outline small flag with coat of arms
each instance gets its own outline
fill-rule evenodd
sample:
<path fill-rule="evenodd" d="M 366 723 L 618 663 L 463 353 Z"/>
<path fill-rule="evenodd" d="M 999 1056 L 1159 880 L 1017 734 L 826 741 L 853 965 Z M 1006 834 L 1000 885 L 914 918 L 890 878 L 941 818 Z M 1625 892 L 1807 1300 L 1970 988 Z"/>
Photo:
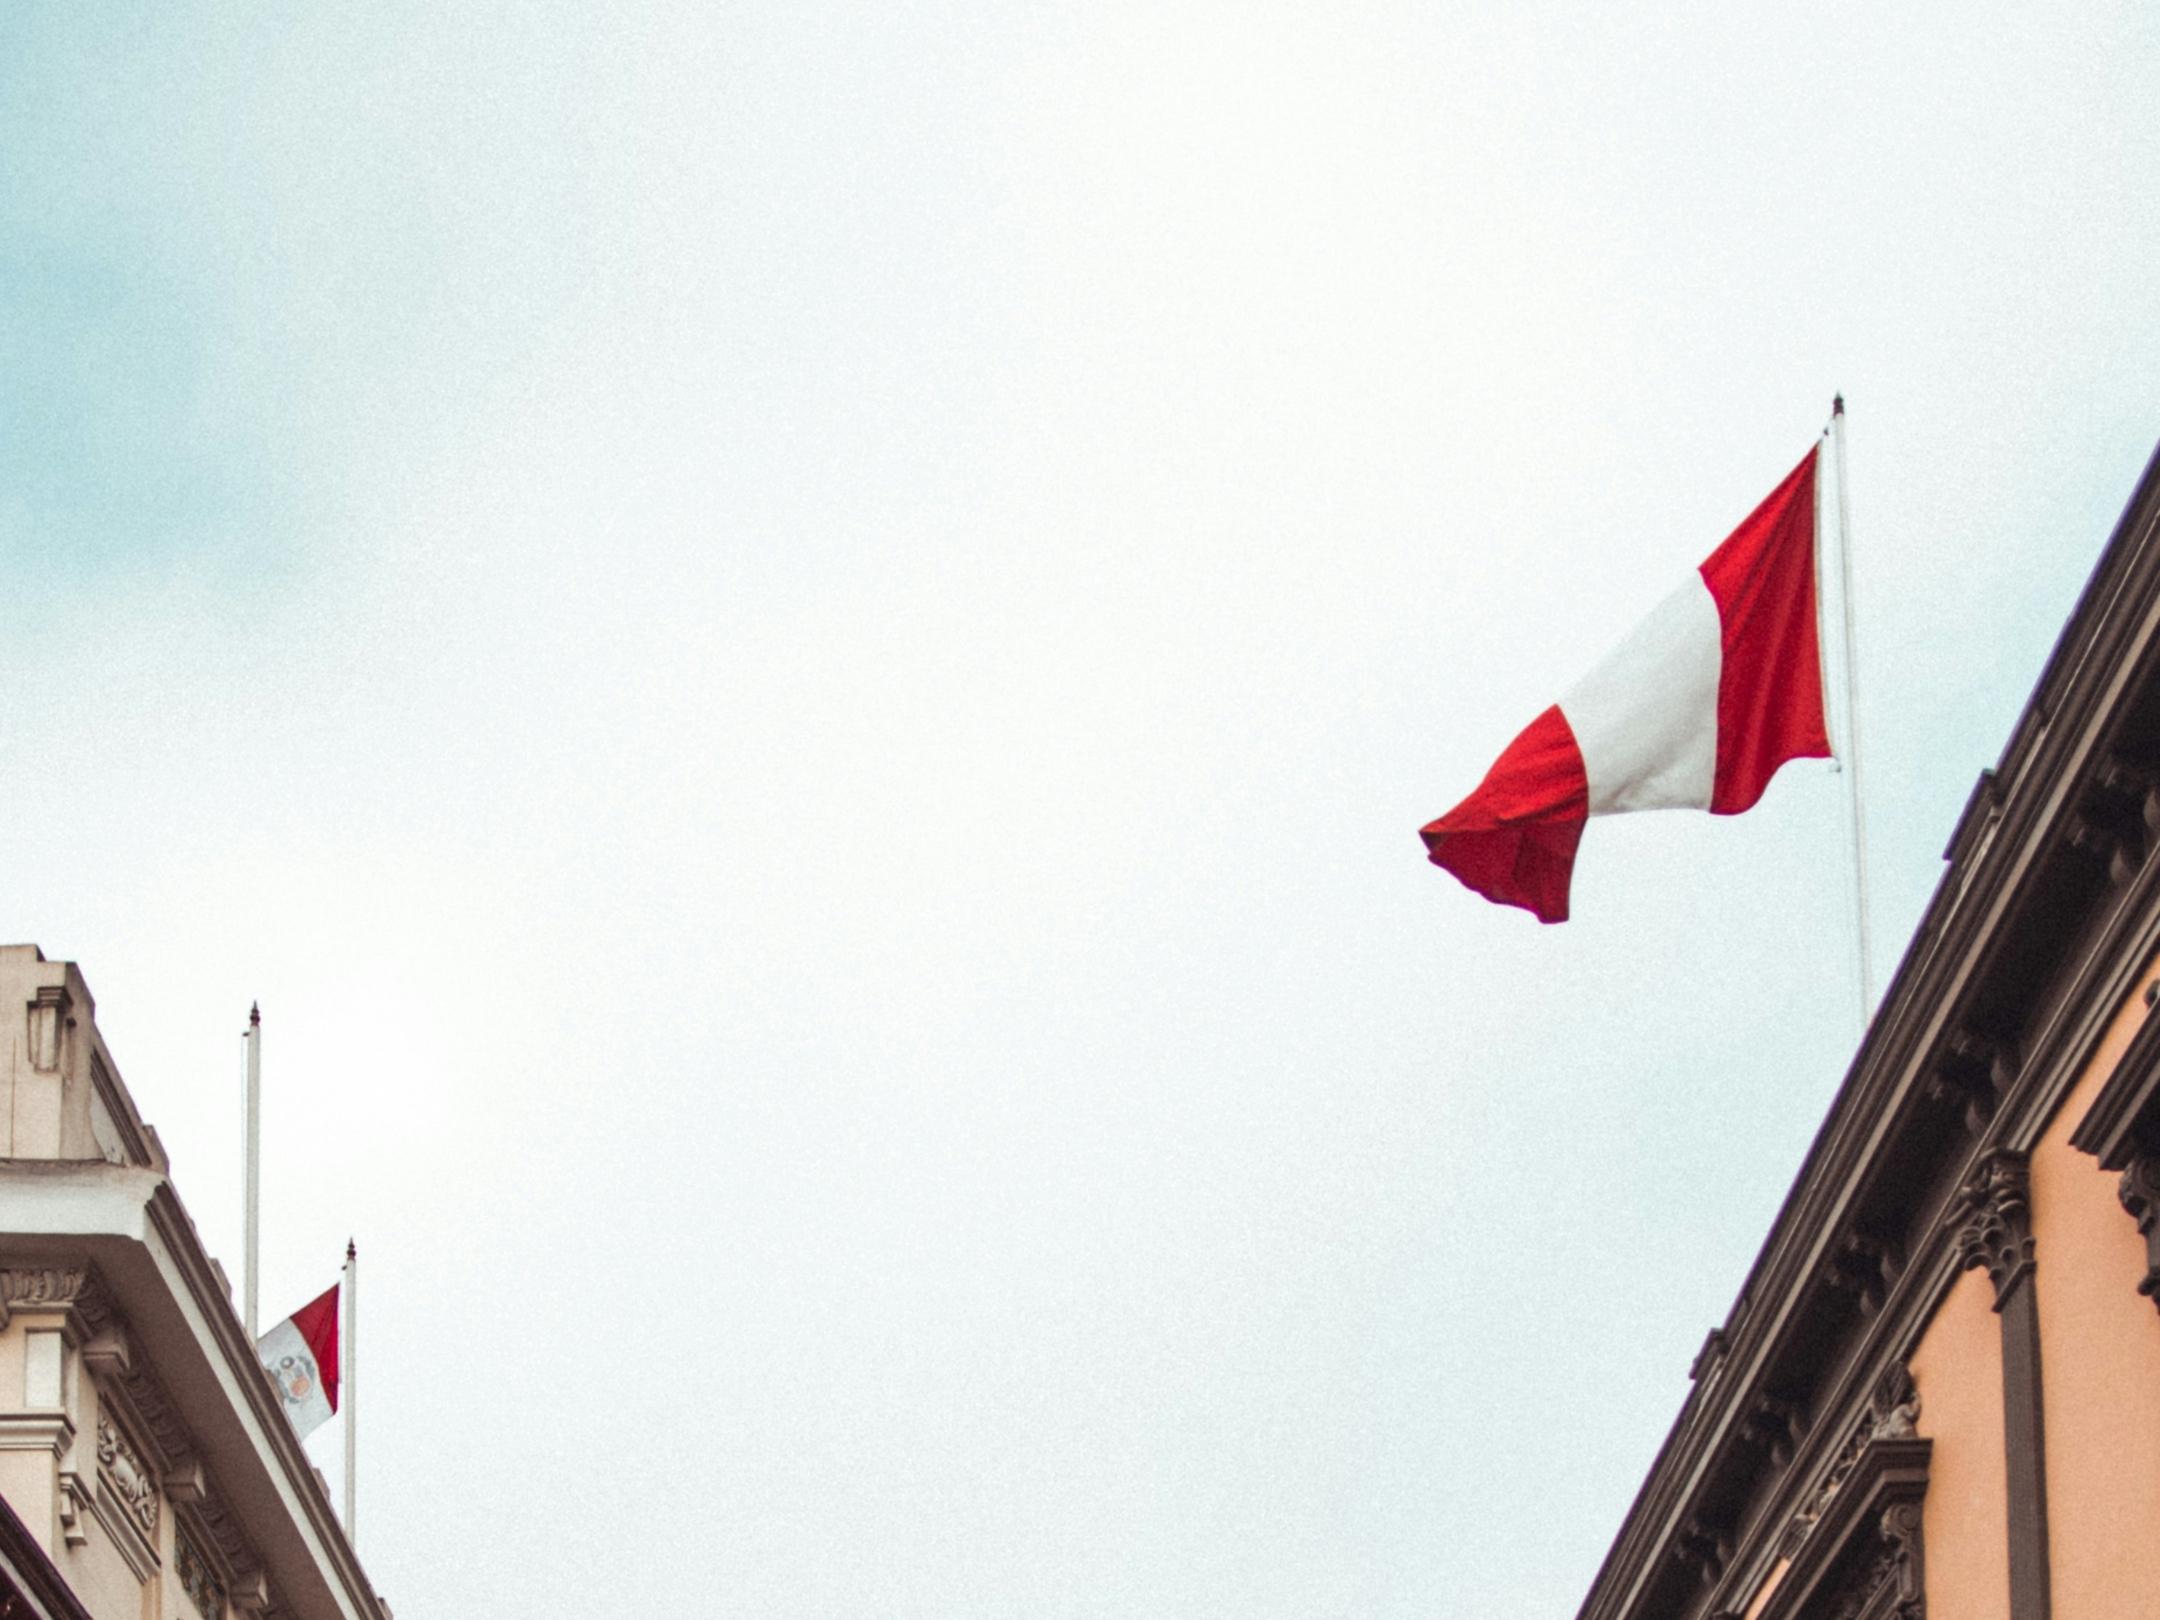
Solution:
<path fill-rule="evenodd" d="M 302 1439 L 331 1418 L 338 1409 L 339 1375 L 339 1285 L 334 1284 L 329 1290 L 264 1333 L 257 1342 L 258 1359 L 281 1396 L 285 1413 Z"/>

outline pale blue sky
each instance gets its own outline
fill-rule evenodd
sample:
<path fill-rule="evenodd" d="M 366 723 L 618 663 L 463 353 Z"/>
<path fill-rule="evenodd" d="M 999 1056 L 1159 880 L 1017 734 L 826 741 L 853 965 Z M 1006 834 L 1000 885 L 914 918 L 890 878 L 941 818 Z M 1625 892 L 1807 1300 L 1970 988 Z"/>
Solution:
<path fill-rule="evenodd" d="M 5 935 L 83 962 L 113 1046 L 212 1247 L 237 1255 L 237 1032 L 253 997 L 269 1020 L 267 1303 L 312 1298 L 355 1232 L 368 1270 L 363 1555 L 401 1614 L 723 1613 L 767 1617 L 1538 1617 L 1572 1614 L 1835 1088 L 1852 1035 L 1837 782 L 1794 766 L 1749 817 L 1637 816 L 1591 829 L 1565 928 L 1485 907 L 1424 863 L 1415 832 L 1794 464 L 1842 388 L 1850 400 L 1877 929 L 1893 956 L 1932 888 L 1950 821 L 2008 729 L 2160 429 L 2159 22 L 2148 7 L 1613 6 L 831 5 L 706 8 L 29 8 L 0 20 L 0 556 Z"/>

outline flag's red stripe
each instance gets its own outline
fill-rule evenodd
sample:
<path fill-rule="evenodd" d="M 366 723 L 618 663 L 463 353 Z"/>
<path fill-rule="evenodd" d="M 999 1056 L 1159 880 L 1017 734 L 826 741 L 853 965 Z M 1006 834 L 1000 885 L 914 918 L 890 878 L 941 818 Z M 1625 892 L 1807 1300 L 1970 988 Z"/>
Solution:
<path fill-rule="evenodd" d="M 1813 450 L 1699 569 L 1719 609 L 1723 661 L 1718 695 L 1716 768 L 1710 809 L 1717 814 L 1736 814 L 1754 806 L 1781 765 L 1790 759 L 1829 757 L 1830 749 L 1823 708 L 1815 583 L 1814 548 L 1817 451 Z"/>
<path fill-rule="evenodd" d="M 338 1409 L 340 1372 L 339 1351 L 339 1285 L 334 1284 L 329 1290 L 293 1314 L 291 1321 L 314 1355 L 323 1390 L 333 1414 Z"/>
<path fill-rule="evenodd" d="M 1588 812 L 1588 784 L 1580 750 L 1561 710 L 1556 705 L 1543 712 L 1505 750 L 1476 790 L 1454 809 L 1421 830 L 1432 862 L 1456 875 L 1469 888 L 1498 903 L 1523 907 L 1548 924 L 1566 920 L 1572 864 Z"/>

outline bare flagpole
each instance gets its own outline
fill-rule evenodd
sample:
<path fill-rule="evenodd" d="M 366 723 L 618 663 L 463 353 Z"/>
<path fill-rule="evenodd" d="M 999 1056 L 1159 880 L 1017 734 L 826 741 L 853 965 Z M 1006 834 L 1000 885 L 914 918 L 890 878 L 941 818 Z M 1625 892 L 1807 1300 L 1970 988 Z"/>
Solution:
<path fill-rule="evenodd" d="M 348 1541 L 356 1544 L 357 1288 L 357 1246 L 349 1239 L 344 1271 L 343 1304 L 345 1319 L 341 1335 L 340 1404 L 343 1423 L 344 1482 L 343 1505 L 343 1525 Z"/>
<path fill-rule="evenodd" d="M 1838 518 L 1838 552 L 1845 694 L 1844 715 L 1844 759 L 1848 788 L 1853 856 L 1855 921 L 1859 958 L 1860 1026 L 1864 1037 L 1876 1002 L 1871 943 L 1859 717 L 1859 690 L 1855 644 L 1851 532 L 1849 509 L 1845 407 L 1841 393 L 1834 397 L 1830 431 L 1835 464 Z"/>
<path fill-rule="evenodd" d="M 253 1345 L 258 1335 L 259 1216 L 260 1189 L 260 1086 L 261 1020 L 258 1004 L 251 1006 L 249 1026 L 244 1036 L 247 1045 L 245 1102 L 244 1239 L 243 1317 L 249 1343 Z"/>

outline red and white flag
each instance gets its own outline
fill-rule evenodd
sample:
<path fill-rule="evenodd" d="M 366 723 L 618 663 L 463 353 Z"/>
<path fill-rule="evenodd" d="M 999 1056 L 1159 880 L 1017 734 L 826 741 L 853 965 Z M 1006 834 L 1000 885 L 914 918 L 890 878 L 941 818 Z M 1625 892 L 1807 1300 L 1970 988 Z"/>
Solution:
<path fill-rule="evenodd" d="M 1814 551 L 1817 455 L 1814 449 L 1692 576 L 1555 705 L 1542 713 L 1509 745 L 1471 796 L 1421 830 L 1431 861 L 1496 903 L 1524 907 L 1546 923 L 1565 921 L 1574 856 L 1588 816 L 1669 807 L 1735 814 L 1754 806 L 1784 761 L 1829 756 L 1818 638 Z"/>
<path fill-rule="evenodd" d="M 297 1434 L 304 1438 L 337 1412 L 339 1389 L 339 1284 L 335 1286 L 263 1334 L 257 1342 L 258 1359 L 283 1398 L 284 1409 Z"/>

